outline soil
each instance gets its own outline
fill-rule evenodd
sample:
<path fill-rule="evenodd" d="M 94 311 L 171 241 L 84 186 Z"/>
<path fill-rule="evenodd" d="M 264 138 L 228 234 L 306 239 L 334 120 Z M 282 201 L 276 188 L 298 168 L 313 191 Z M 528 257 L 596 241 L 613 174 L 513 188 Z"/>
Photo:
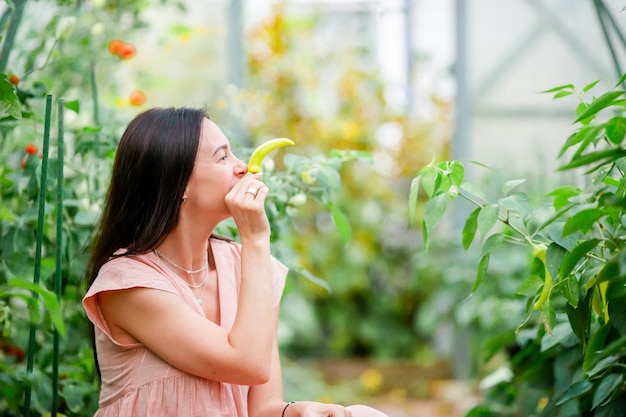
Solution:
<path fill-rule="evenodd" d="M 377 363 L 362 359 L 343 359 L 339 360 L 319 360 L 310 365 L 320 373 L 328 384 L 335 387 L 349 384 L 354 387 L 356 385 L 360 394 L 355 400 L 379 409 L 392 417 L 463 417 L 480 399 L 476 392 L 470 384 L 454 379 L 450 367 L 445 363 L 438 363 L 427 366 L 421 366 L 412 362 L 405 361 L 385 363 Z"/>

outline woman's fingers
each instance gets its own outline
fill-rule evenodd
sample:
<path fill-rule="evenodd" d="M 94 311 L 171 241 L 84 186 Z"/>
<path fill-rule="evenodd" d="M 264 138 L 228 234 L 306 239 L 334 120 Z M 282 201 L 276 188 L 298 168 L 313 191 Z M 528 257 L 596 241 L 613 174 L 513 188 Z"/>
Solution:
<path fill-rule="evenodd" d="M 269 190 L 267 186 L 258 179 L 259 175 L 246 175 L 237 182 L 226 196 L 226 204 L 236 224 L 241 237 L 266 236 L 269 232 L 269 222 L 265 213 L 264 203 Z"/>

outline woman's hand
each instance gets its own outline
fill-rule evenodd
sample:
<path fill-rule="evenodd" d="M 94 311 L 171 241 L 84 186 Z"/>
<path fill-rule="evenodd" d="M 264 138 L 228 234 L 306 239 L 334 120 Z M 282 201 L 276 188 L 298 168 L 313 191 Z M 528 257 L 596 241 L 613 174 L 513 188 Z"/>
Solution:
<path fill-rule="evenodd" d="M 260 174 L 249 174 L 242 177 L 235 185 L 225 197 L 226 204 L 236 224 L 237 228 L 242 240 L 249 238 L 268 238 L 270 233 L 270 226 L 265 211 L 264 203 L 269 190 L 267 186 L 259 180 Z"/>
<path fill-rule="evenodd" d="M 298 401 L 289 405 L 285 411 L 284 417 L 353 417 L 353 415 L 349 409 L 337 404 L 328 404 L 311 401 Z"/>

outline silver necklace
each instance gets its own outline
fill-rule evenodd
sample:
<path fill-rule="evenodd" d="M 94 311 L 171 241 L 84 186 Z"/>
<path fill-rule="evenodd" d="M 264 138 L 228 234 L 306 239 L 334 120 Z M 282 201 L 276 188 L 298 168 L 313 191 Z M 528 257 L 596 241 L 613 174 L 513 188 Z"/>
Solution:
<path fill-rule="evenodd" d="M 206 272 L 203 281 L 197 284 L 191 284 L 186 280 L 183 281 L 192 289 L 196 289 L 201 287 L 205 285 L 208 279 L 208 260 L 206 257 L 204 267 L 194 271 L 188 271 L 175 264 L 175 263 L 164 256 L 159 252 L 155 249 L 154 251 L 159 259 L 163 259 L 169 262 L 174 266 L 180 269 L 189 274 L 200 272 L 204 270 Z"/>
<path fill-rule="evenodd" d="M 196 298 L 199 305 L 202 305 L 203 303 L 203 302 L 202 298 L 205 291 L 206 285 L 205 285 L 209 277 L 208 268 L 205 273 L 205 277 L 202 283 L 202 290 L 199 296 L 197 297 Z"/>
<path fill-rule="evenodd" d="M 161 253 L 156 249 L 154 249 L 155 254 L 160 258 L 164 259 L 165 260 L 178 269 L 183 271 L 188 274 L 193 274 L 204 271 L 208 267 L 208 263 L 206 257 L 205 258 L 204 266 L 198 269 L 194 270 L 190 269 L 186 269 L 182 267 L 176 263 L 172 260 Z"/>

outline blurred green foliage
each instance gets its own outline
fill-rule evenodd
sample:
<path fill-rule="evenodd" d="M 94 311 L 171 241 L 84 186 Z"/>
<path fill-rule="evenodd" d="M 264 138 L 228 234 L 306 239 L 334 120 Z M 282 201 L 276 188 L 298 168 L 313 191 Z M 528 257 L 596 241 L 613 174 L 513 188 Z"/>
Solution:
<path fill-rule="evenodd" d="M 292 137 L 299 146 L 291 152 L 277 152 L 264 168 L 272 192 L 267 209 L 273 229 L 274 253 L 292 269 L 283 306 L 279 332 L 284 353 L 291 356 L 370 356 L 378 358 L 416 358 L 429 342 L 418 334 L 417 311 L 436 283 L 416 280 L 418 233 L 408 230 L 406 198 L 410 173 L 436 155 L 445 157 L 449 128 L 448 104 L 438 102 L 441 111 L 436 121 L 418 123 L 401 112 L 390 108 L 384 98 L 384 85 L 365 47 L 312 53 L 321 46 L 312 39 L 317 17 L 290 17 L 279 7 L 268 19 L 247 33 L 246 48 L 249 77 L 244 89 L 227 88 L 217 71 L 213 77 L 202 76 L 213 89 L 221 85 L 224 94 L 215 93 L 205 101 L 214 120 L 237 115 L 252 145 L 273 136 Z M 178 23 L 156 38 L 162 43 L 159 54 L 139 48 L 151 29 L 150 7 L 162 6 L 184 11 L 184 2 L 91 0 L 87 1 L 12 1 L 2 12 L 0 23 L 2 37 L 0 93 L 0 179 L 0 415 L 22 415 L 26 386 L 32 389 L 31 415 L 49 414 L 52 400 L 53 329 L 64 330 L 60 339 L 59 412 L 69 416 L 93 415 L 98 395 L 87 323 L 80 301 L 86 289 L 82 277 L 93 226 L 100 215 L 101 202 L 119 136 L 131 115 L 159 101 L 155 90 L 172 83 L 145 63 L 162 59 L 176 45 L 178 58 L 192 53 L 183 46 L 194 34 L 213 51 L 219 39 Z M 55 118 L 59 115 L 53 110 L 52 135 L 45 195 L 41 285 L 33 286 L 38 197 L 42 170 L 44 103 L 47 97 L 64 100 L 65 147 L 64 166 L 59 166 Z M 57 172 L 63 168 L 63 234 L 56 236 Z M 54 297 L 55 250 L 61 249 L 63 283 L 60 303 Z M 125 60 L 109 52 L 109 41 L 117 39 L 135 47 Z M 147 104 L 135 107 L 127 97 L 135 89 L 147 91 Z M 28 351 L 31 324 L 35 326 L 35 350 Z M 26 371 L 26 356 L 34 355 L 34 372 Z M 236 233 L 227 221 L 219 230 L 225 234 Z M 250 150 L 242 145 L 238 151 L 243 159 Z M 332 78 L 322 75 L 332 69 Z M 387 141 L 390 130 L 395 141 Z"/>

